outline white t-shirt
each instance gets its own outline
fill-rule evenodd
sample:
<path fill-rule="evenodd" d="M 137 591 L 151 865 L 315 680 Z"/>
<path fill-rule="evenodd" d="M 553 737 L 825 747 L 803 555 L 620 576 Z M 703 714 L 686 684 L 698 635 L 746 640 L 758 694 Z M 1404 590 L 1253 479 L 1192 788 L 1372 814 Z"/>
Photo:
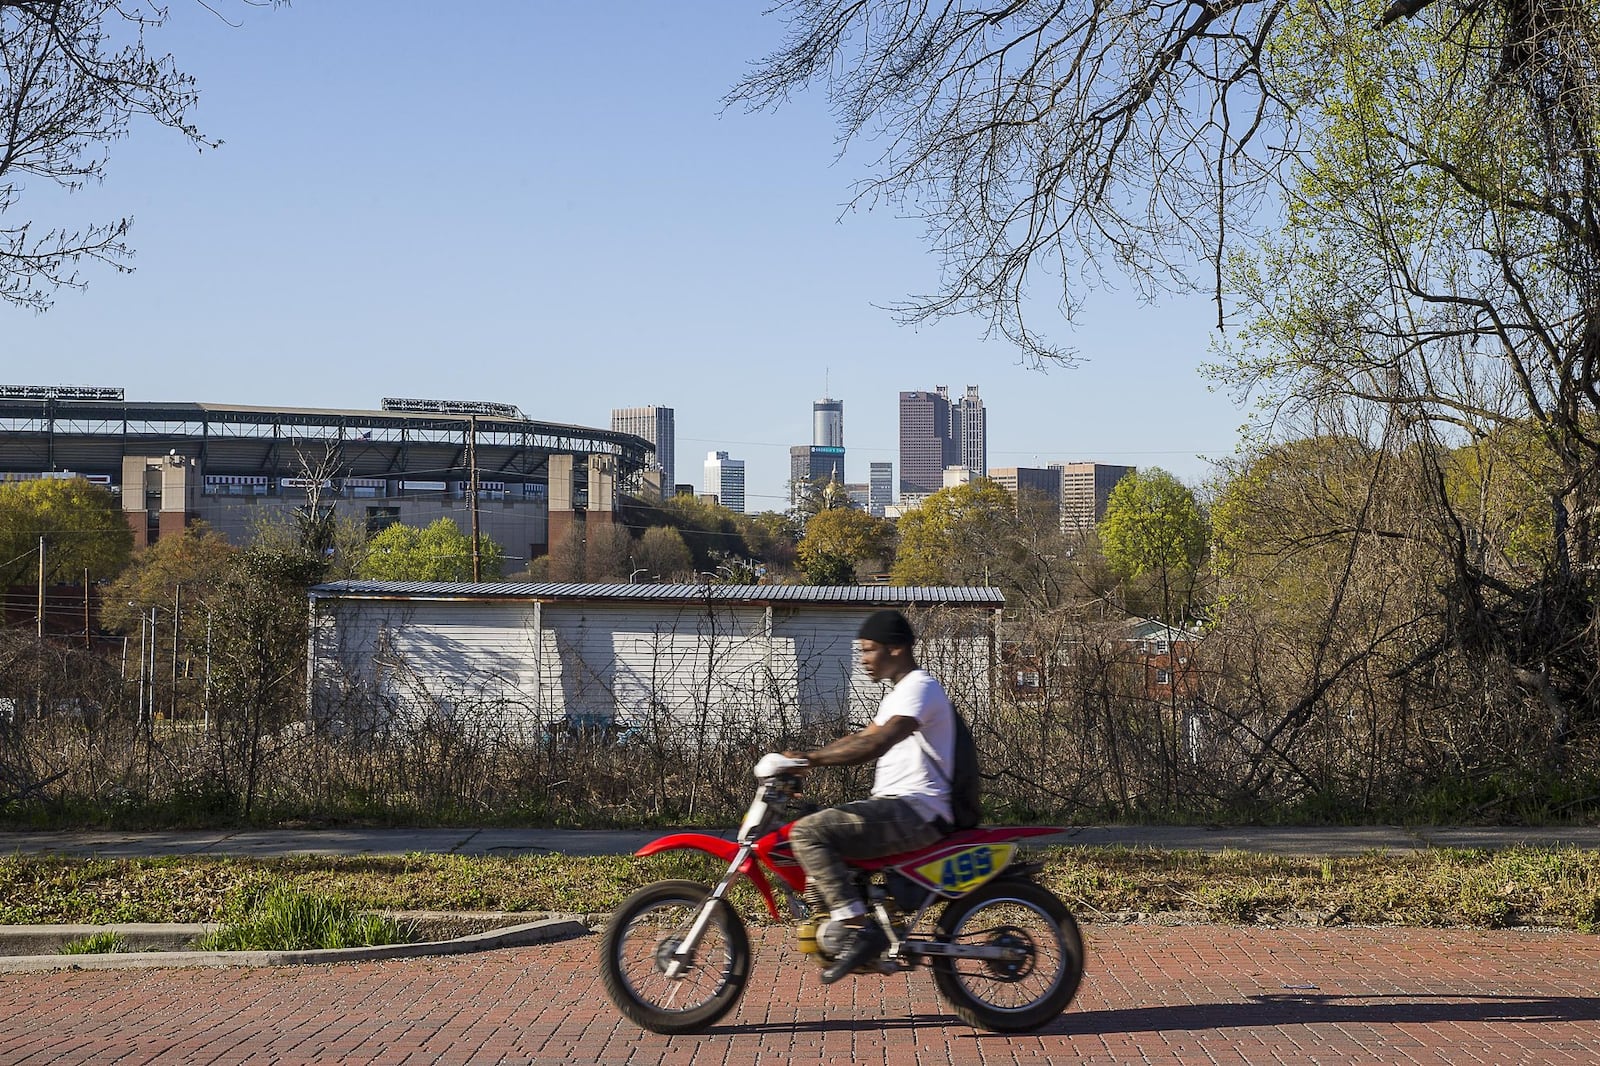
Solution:
<path fill-rule="evenodd" d="M 918 723 L 918 731 L 942 761 L 942 765 L 934 766 L 915 732 L 891 748 L 877 761 L 872 796 L 907 799 L 930 822 L 938 818 L 948 821 L 952 818 L 948 779 L 953 775 L 955 738 L 952 706 L 939 681 L 919 667 L 900 679 L 883 698 L 873 722 L 882 726 L 895 716 L 910 717 Z"/>

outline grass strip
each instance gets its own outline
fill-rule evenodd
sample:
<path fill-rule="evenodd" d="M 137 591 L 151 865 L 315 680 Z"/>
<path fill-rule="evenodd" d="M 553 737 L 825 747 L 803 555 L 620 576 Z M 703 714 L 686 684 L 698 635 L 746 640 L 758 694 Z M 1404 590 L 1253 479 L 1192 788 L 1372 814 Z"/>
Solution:
<path fill-rule="evenodd" d="M 61 947 L 61 954 L 95 954 L 125 952 L 132 950 L 127 941 L 120 933 L 109 930 L 104 930 L 68 942 Z"/>
<path fill-rule="evenodd" d="M 1251 853 L 1072 847 L 1048 849 L 1042 879 L 1085 921 L 1149 920 L 1190 923 L 1455 927 L 1551 927 L 1586 932 L 1600 930 L 1600 852 L 1574 848 L 1451 849 L 1333 858 L 1282 857 Z M 109 859 L 19 855 L 0 857 L 0 923 L 226 922 L 241 897 L 265 879 L 366 912 L 410 910 L 598 913 L 610 910 L 636 887 L 654 880 L 680 877 L 710 881 L 722 872 L 716 862 L 683 852 L 648 857 L 539 855 L 478 857 L 428 854 L 268 859 L 185 857 Z M 752 921 L 766 920 L 755 891 L 741 885 L 733 900 Z"/>
<path fill-rule="evenodd" d="M 305 890 L 270 874 L 260 872 L 235 886 L 223 908 L 222 927 L 201 937 L 194 946 L 200 951 L 280 951 L 358 947 L 409 942 L 413 938 L 411 929 L 381 914 L 362 909 L 337 896 Z"/>

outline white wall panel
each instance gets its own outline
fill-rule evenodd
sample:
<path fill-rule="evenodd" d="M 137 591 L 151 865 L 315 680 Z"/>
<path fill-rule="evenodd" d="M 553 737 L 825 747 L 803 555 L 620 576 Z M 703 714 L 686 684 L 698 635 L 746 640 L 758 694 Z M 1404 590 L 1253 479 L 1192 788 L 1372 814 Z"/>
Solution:
<path fill-rule="evenodd" d="M 871 718 L 884 690 L 855 668 L 854 639 L 865 610 L 829 604 L 779 606 L 588 601 L 380 600 L 330 597 L 318 600 L 319 621 L 311 640 L 314 713 L 358 727 L 386 719 L 392 724 L 417 724 L 435 716 L 476 721 L 528 738 L 539 737 L 553 723 L 640 729 L 689 727 L 711 735 L 751 731 L 761 736 L 792 733 L 806 725 L 844 721 L 858 727 Z M 988 611 L 976 611 L 956 635 L 925 645 L 919 654 L 970 712 L 986 704 L 989 667 Z"/>

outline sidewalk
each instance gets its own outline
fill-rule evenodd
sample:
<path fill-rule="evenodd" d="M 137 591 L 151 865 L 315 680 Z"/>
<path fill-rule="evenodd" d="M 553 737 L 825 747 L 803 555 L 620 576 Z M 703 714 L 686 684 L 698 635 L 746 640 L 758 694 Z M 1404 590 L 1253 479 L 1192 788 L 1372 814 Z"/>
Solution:
<path fill-rule="evenodd" d="M 1002 1035 L 973 1030 L 954 1017 L 926 969 L 881 978 L 867 974 L 822 987 L 816 965 L 798 954 L 788 928 L 752 928 L 754 963 L 741 1004 L 701 1036 L 670 1037 L 644 1032 L 621 1018 L 601 989 L 593 936 L 481 954 L 270 969 L 212 968 L 0 974 L 0 1066 L 141 1066 L 154 1062 L 200 1066 L 331 1063 L 454 1066 L 590 1063 L 599 1066 L 686 1066 L 691 1063 L 1022 1066 L 1069 1062 L 1086 1066 L 1322 1063 L 1427 1066 L 1498 1063 L 1585 1064 L 1600 1061 L 1600 1001 L 1594 994 L 1600 937 L 1512 930 L 1294 929 L 1091 925 L 1086 929 L 1089 968 L 1069 1011 L 1033 1034 Z"/>
<path fill-rule="evenodd" d="M 273 857 L 291 855 L 399 855 L 412 852 L 471 855 L 558 853 L 573 855 L 628 854 L 670 830 L 595 831 L 485 828 L 427 829 L 346 829 L 262 830 L 258 829 L 142 832 L 102 831 L 0 831 L 0 854 L 22 853 L 114 857 L 197 855 Z M 1246 827 L 1084 826 L 1029 842 L 1038 845 L 1118 846 L 1164 850 L 1243 851 L 1282 855 L 1349 856 L 1371 851 L 1408 852 L 1436 848 L 1577 847 L 1600 850 L 1600 826 L 1545 828 L 1499 827 Z M 731 827 L 713 834 L 731 838 Z"/>

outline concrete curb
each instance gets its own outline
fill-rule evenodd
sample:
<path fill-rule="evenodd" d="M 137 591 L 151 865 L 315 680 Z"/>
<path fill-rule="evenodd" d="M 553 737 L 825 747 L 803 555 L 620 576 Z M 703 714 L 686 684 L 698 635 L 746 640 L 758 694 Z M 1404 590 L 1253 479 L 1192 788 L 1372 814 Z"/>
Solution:
<path fill-rule="evenodd" d="M 106 925 L 86 924 L 33 924 L 0 926 L 0 956 L 58 955 L 68 943 L 100 934 L 113 933 L 138 950 L 170 952 L 187 950 L 200 937 L 218 928 L 215 924 L 195 923 L 115 923 Z"/>
<path fill-rule="evenodd" d="M 590 927 L 575 919 L 556 917 L 441 941 L 333 949 L 282 951 L 203 952 L 199 951 L 153 951 L 83 955 L 39 955 L 0 957 L 0 973 L 10 973 L 100 969 L 282 966 L 382 960 L 448 955 L 539 944 L 587 934 Z M 117 928 L 113 926 L 84 927 L 92 932 Z"/>

